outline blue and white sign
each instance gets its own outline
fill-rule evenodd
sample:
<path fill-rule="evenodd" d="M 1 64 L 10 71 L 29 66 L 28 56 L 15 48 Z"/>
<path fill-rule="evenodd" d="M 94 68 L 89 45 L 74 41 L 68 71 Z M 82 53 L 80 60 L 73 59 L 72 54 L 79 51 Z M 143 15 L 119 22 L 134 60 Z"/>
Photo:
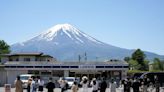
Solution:
<path fill-rule="evenodd" d="M 95 69 L 95 65 L 79 65 L 79 68 L 82 69 Z"/>

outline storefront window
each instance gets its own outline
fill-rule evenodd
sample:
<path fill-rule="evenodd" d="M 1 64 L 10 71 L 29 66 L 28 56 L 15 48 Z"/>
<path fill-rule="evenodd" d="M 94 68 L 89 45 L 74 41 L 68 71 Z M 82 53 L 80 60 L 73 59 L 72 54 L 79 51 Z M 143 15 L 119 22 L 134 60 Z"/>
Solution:
<path fill-rule="evenodd" d="M 39 73 L 39 71 L 35 70 L 30 70 L 29 69 L 28 74 L 33 74 L 38 75 Z"/>

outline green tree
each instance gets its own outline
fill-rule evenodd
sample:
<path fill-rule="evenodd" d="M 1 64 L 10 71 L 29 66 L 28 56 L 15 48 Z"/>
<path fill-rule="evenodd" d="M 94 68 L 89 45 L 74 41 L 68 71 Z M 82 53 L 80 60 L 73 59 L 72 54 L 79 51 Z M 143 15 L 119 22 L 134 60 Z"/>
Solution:
<path fill-rule="evenodd" d="M 126 57 L 125 56 L 124 61 L 129 62 L 131 58 L 130 57 Z"/>
<path fill-rule="evenodd" d="M 4 40 L 0 40 L 0 54 L 5 54 L 10 53 L 10 47 Z"/>
<path fill-rule="evenodd" d="M 143 65 L 144 64 L 144 60 L 146 57 L 146 56 L 142 50 L 138 49 L 133 53 L 132 54 L 132 59 L 137 61 L 139 64 Z"/>
<path fill-rule="evenodd" d="M 160 60 L 159 58 L 154 58 L 153 63 L 153 70 L 163 70 L 163 65 Z"/>
<path fill-rule="evenodd" d="M 138 63 L 136 60 L 130 59 L 128 63 L 129 63 L 130 70 L 136 70 L 140 69 L 141 65 L 139 64 Z"/>
<path fill-rule="evenodd" d="M 4 40 L 0 40 L 0 54 L 5 54 L 10 53 L 10 47 Z M 1 61 L 1 55 L 0 57 L 0 63 Z"/>
<path fill-rule="evenodd" d="M 149 61 L 148 60 L 144 60 L 144 64 L 142 65 L 141 66 L 142 69 L 145 70 L 149 70 Z"/>
<path fill-rule="evenodd" d="M 148 70 L 148 62 L 150 62 L 145 60 L 146 56 L 142 50 L 138 49 L 136 51 L 135 50 L 133 54 L 132 52 L 132 60 L 136 61 L 138 64 L 138 68 L 137 66 L 138 70 Z"/>

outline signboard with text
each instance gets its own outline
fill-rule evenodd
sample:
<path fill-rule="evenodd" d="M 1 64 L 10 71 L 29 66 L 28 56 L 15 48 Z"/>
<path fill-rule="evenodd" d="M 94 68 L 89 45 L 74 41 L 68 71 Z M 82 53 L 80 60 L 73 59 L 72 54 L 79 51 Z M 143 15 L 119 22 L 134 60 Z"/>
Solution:
<path fill-rule="evenodd" d="M 79 68 L 82 69 L 95 69 L 95 65 L 79 65 Z"/>
<path fill-rule="evenodd" d="M 5 84 L 5 92 L 11 92 L 11 84 Z"/>

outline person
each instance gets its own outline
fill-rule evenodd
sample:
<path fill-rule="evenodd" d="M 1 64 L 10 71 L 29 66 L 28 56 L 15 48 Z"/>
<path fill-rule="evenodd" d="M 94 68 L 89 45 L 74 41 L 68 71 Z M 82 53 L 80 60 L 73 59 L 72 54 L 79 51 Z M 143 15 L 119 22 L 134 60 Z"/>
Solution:
<path fill-rule="evenodd" d="M 65 84 L 64 82 L 65 86 L 64 87 L 65 91 L 67 91 L 69 87 L 69 85 L 67 81 L 65 80 L 64 79 Z"/>
<path fill-rule="evenodd" d="M 62 79 L 60 79 L 59 82 L 61 88 L 61 92 L 63 92 L 67 90 L 68 86 L 68 85 L 64 78 Z"/>
<path fill-rule="evenodd" d="M 98 92 L 98 81 L 97 83 L 96 78 L 93 78 L 93 79 L 91 83 L 92 88 L 92 92 Z"/>
<path fill-rule="evenodd" d="M 41 79 L 39 75 L 38 78 L 38 84 L 39 88 L 38 86 L 38 91 L 43 92 L 44 80 Z"/>
<path fill-rule="evenodd" d="M 154 85 L 156 92 L 159 92 L 160 90 L 160 85 L 157 75 L 155 75 L 154 78 Z"/>
<path fill-rule="evenodd" d="M 127 92 L 130 92 L 132 82 L 131 84 L 131 82 L 130 78 L 127 78 Z"/>
<path fill-rule="evenodd" d="M 124 92 L 127 92 L 127 80 L 126 78 L 123 82 Z"/>
<path fill-rule="evenodd" d="M 144 92 L 144 83 L 145 82 L 141 81 L 140 92 Z"/>
<path fill-rule="evenodd" d="M 49 78 L 49 81 L 47 85 L 46 86 L 47 90 L 48 88 L 48 92 L 53 92 L 54 88 L 55 88 L 55 84 L 53 83 L 52 78 Z"/>
<path fill-rule="evenodd" d="M 110 85 L 109 83 L 110 92 L 116 92 L 116 85 L 117 87 L 116 81 L 115 83 L 113 79 L 112 78 Z"/>
<path fill-rule="evenodd" d="M 60 85 L 58 81 L 56 79 L 55 81 L 54 84 L 55 82 L 55 87 L 58 88 L 60 88 Z"/>
<path fill-rule="evenodd" d="M 145 75 L 143 79 L 144 86 L 143 91 L 146 92 L 147 92 L 147 90 L 149 83 L 149 78 L 148 80 L 147 75 Z"/>
<path fill-rule="evenodd" d="M 134 79 L 134 81 L 132 85 L 133 91 L 134 92 L 139 92 L 140 83 L 139 83 L 138 79 Z"/>
<path fill-rule="evenodd" d="M 123 83 L 124 85 L 124 80 L 120 80 L 118 88 L 119 92 L 124 92 L 123 86 L 124 88 Z"/>
<path fill-rule="evenodd" d="M 83 91 L 81 92 L 88 92 L 88 78 L 85 76 L 84 75 L 80 84 L 82 85 L 82 87 Z"/>
<path fill-rule="evenodd" d="M 150 82 L 148 90 L 148 92 L 153 92 L 154 88 L 154 86 L 152 82 Z"/>
<path fill-rule="evenodd" d="M 30 88 L 30 92 L 36 92 L 37 91 L 37 87 L 36 78 L 35 76 L 32 76 L 32 80 Z"/>
<path fill-rule="evenodd" d="M 119 85 L 120 88 L 123 88 L 124 80 L 120 80 Z"/>
<path fill-rule="evenodd" d="M 27 92 L 32 92 L 30 90 L 31 88 L 32 78 L 29 78 L 27 84 Z"/>
<path fill-rule="evenodd" d="M 131 84 L 131 82 L 129 78 L 128 78 L 124 80 L 124 92 L 130 92 Z"/>
<path fill-rule="evenodd" d="M 104 77 L 103 80 L 101 83 L 100 88 L 100 92 L 105 92 L 107 87 L 107 84 Z"/>
<path fill-rule="evenodd" d="M 17 80 L 15 82 L 15 92 L 23 92 L 23 87 L 22 86 L 23 82 L 20 80 L 20 76 L 17 76 Z"/>
<path fill-rule="evenodd" d="M 72 86 L 71 88 L 72 92 L 78 92 L 78 86 L 76 81 L 75 81 Z"/>

